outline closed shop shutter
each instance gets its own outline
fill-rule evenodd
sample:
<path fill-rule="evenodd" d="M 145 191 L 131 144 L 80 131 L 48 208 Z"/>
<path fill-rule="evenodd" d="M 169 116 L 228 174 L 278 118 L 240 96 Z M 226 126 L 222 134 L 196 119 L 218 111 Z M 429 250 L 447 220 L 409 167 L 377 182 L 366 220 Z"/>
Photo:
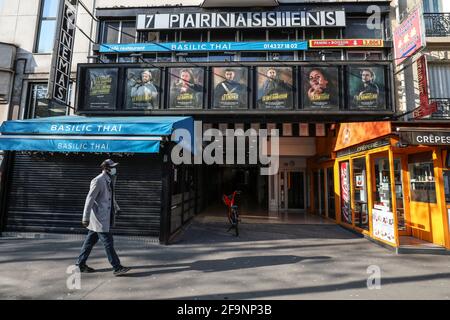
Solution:
<path fill-rule="evenodd" d="M 57 154 L 33 155 L 15 154 L 13 158 L 8 192 L 6 231 L 70 233 L 83 233 L 87 230 L 80 225 L 86 196 L 89 190 L 90 181 L 101 172 L 99 165 L 106 157 L 101 155 Z M 119 163 L 116 187 L 116 199 L 122 211 L 113 230 L 114 234 L 149 236 L 159 237 L 160 229 L 161 201 L 162 184 L 161 179 L 161 161 L 158 154 L 133 156 L 111 157 Z"/>

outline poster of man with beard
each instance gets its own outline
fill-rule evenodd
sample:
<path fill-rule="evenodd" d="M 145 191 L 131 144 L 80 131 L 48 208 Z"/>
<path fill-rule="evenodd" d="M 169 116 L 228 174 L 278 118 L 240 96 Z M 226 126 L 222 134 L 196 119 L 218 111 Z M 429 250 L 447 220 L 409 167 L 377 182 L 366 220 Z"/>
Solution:
<path fill-rule="evenodd" d="M 118 76 L 118 70 L 114 68 L 93 68 L 87 70 L 85 80 L 85 86 L 87 89 L 87 93 L 85 96 L 85 107 L 88 109 L 116 109 L 117 80 Z"/>
<path fill-rule="evenodd" d="M 204 68 L 169 68 L 170 76 L 170 108 L 180 108 L 199 109 L 203 108 L 203 96 Z"/>
<path fill-rule="evenodd" d="M 312 67 L 308 68 L 304 68 L 303 71 L 304 78 L 303 83 L 303 94 L 304 108 L 309 109 L 335 109 L 339 108 L 339 93 L 338 72 L 338 68 L 328 67 Z"/>
<path fill-rule="evenodd" d="M 248 78 L 248 68 L 234 67 L 225 68 L 215 67 L 213 70 L 214 92 L 214 100 L 213 104 L 214 108 L 247 108 L 248 100 L 247 84 Z"/>
<path fill-rule="evenodd" d="M 351 109 L 386 109 L 385 90 L 385 72 L 384 67 L 348 67 L 349 100 Z"/>
<path fill-rule="evenodd" d="M 258 108 L 265 109 L 285 109 L 293 107 L 293 71 L 291 67 L 258 67 L 257 70 L 258 87 L 257 100 Z"/>
<path fill-rule="evenodd" d="M 127 90 L 126 94 L 127 100 L 126 107 L 129 109 L 159 109 L 159 88 L 160 70 L 155 68 L 153 69 L 127 69 Z"/>

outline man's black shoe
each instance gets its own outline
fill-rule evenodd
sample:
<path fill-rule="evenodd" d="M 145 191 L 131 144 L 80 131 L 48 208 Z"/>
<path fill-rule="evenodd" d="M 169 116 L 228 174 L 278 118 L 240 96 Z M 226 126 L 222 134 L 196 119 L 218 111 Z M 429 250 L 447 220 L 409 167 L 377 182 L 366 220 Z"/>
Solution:
<path fill-rule="evenodd" d="M 124 274 L 130 270 L 132 268 L 122 266 L 121 265 L 118 269 L 114 270 L 113 275 L 116 276 L 120 276 Z"/>
<path fill-rule="evenodd" d="M 80 270 L 80 272 L 85 273 L 90 273 L 95 272 L 95 269 L 92 268 L 86 265 L 82 265 L 84 266 L 78 266 Z"/>

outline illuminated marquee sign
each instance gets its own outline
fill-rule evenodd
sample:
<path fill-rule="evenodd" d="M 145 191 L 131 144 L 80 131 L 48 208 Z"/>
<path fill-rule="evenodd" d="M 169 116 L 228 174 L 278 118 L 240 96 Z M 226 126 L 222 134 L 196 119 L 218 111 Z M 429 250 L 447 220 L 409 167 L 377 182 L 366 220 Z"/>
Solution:
<path fill-rule="evenodd" d="M 333 39 L 327 39 L 323 40 L 309 40 L 309 47 L 314 48 L 360 48 L 364 47 L 379 48 L 384 47 L 384 41 L 381 39 L 345 39 L 341 40 Z"/>
<path fill-rule="evenodd" d="M 213 12 L 191 13 L 169 13 L 141 14 L 137 16 L 137 30 L 170 29 L 234 28 L 253 28 L 276 27 L 284 28 L 287 27 L 346 27 L 345 11 L 341 10 L 315 11 L 303 11 L 287 11 L 255 12 L 229 12 L 225 13 Z"/>

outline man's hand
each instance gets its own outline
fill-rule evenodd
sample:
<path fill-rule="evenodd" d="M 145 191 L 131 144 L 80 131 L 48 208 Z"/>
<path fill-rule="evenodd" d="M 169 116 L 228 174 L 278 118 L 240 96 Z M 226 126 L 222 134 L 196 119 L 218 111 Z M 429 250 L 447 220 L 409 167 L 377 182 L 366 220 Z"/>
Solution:
<path fill-rule="evenodd" d="M 89 221 L 82 221 L 82 225 L 85 227 L 87 227 L 89 225 Z"/>

